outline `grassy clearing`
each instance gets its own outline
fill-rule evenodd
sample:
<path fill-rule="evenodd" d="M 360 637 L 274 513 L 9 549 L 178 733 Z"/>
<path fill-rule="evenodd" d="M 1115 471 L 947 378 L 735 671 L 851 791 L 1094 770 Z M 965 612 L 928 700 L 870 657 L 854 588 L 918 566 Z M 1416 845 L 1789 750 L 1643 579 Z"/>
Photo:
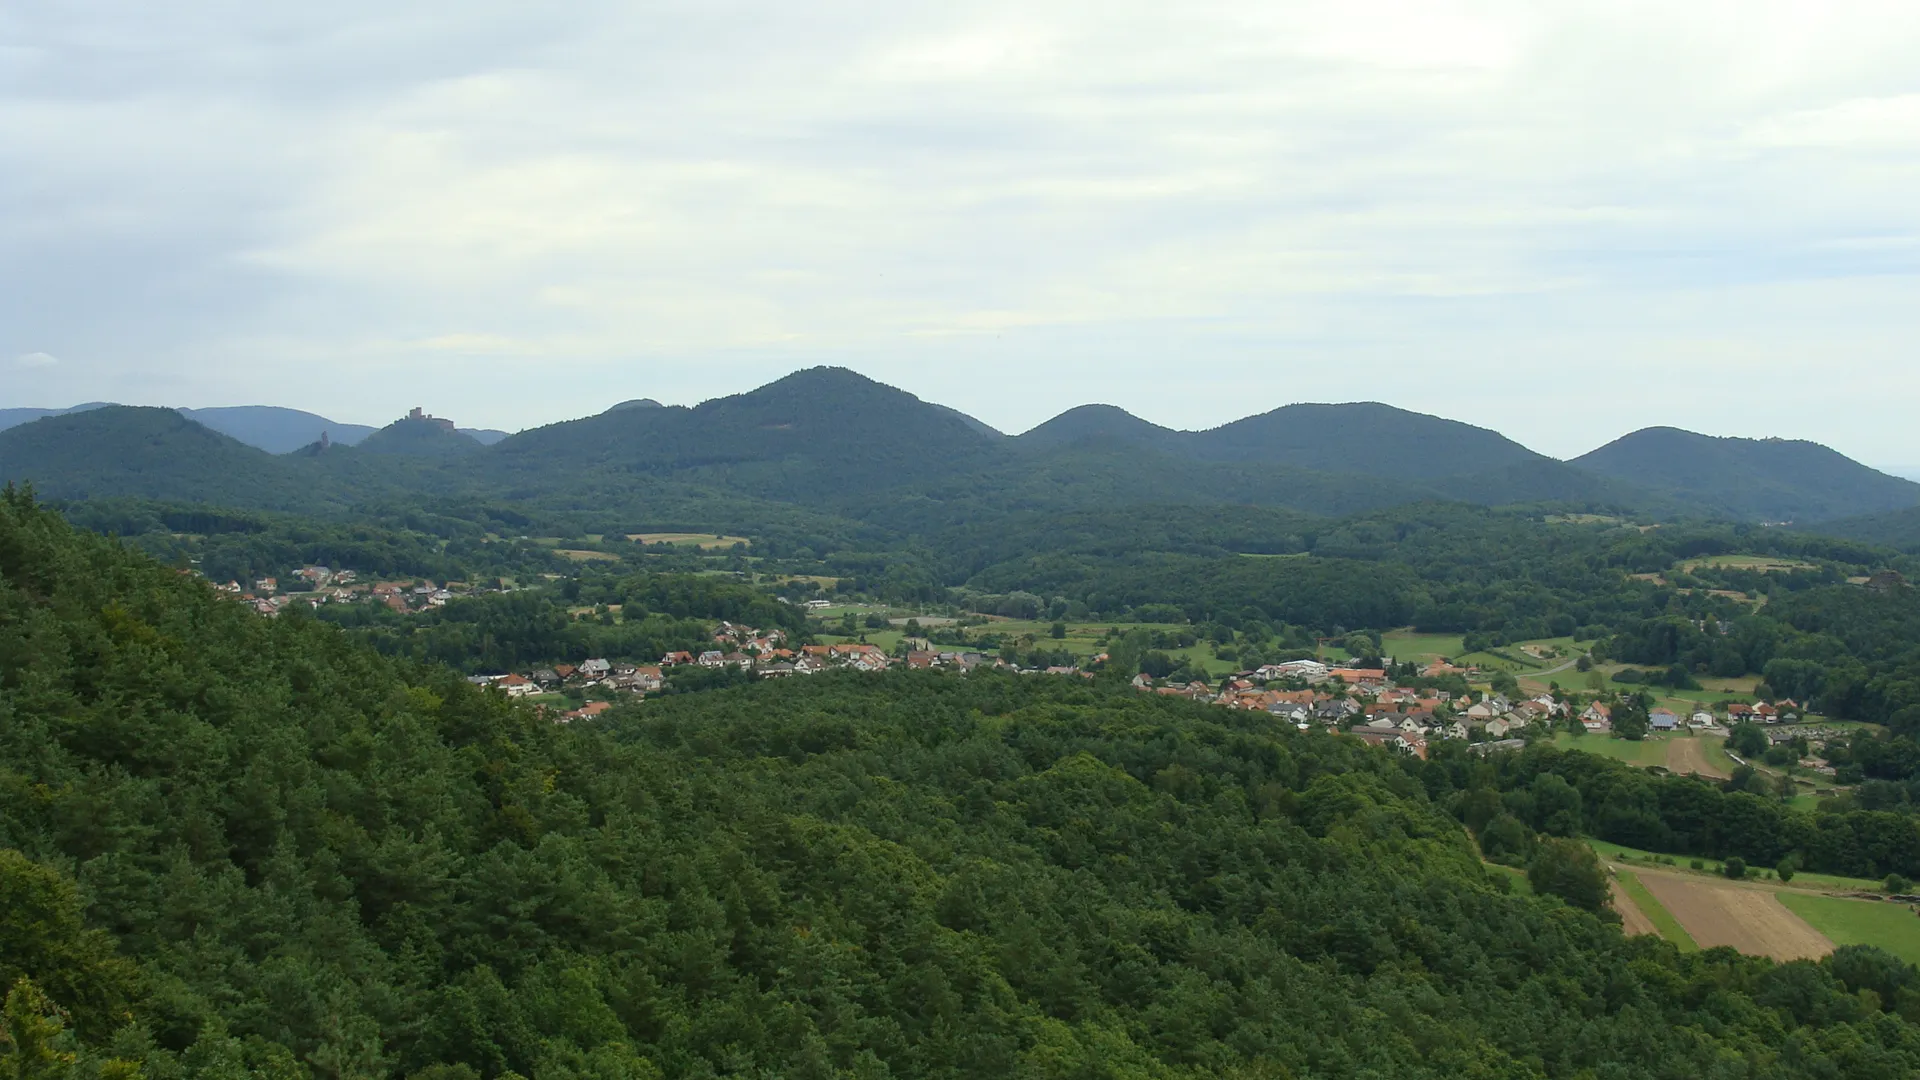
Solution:
<path fill-rule="evenodd" d="M 736 544 L 750 544 L 750 540 L 745 537 L 726 535 L 674 532 L 627 534 L 627 540 L 646 544 L 665 543 L 680 547 L 693 547 L 703 550 L 711 550 L 730 547 Z"/>
<path fill-rule="evenodd" d="M 555 553 L 575 562 L 606 561 L 619 562 L 621 557 L 612 553 L 592 550 L 572 549 L 556 549 Z"/>
<path fill-rule="evenodd" d="M 1819 873 L 1797 872 L 1790 883 L 1771 881 L 1764 876 L 1767 867 L 1750 867 L 1748 880 L 1771 884 L 1785 891 L 1799 891 L 1818 894 L 1822 890 L 1877 892 L 1882 890 L 1882 882 Z M 1626 863 L 1651 862 L 1657 858 L 1671 858 L 1674 862 L 1657 864 L 1666 872 L 1693 873 L 1716 878 L 1721 877 L 1717 860 L 1701 858 L 1703 869 L 1696 871 L 1691 868 L 1692 856 L 1660 855 L 1640 849 L 1635 849 L 1588 837 L 1585 842 L 1604 858 Z"/>
<path fill-rule="evenodd" d="M 863 641 L 890 653 L 897 647 L 906 634 L 900 630 L 870 630 L 852 637 L 834 634 L 816 634 L 816 640 L 821 644 L 839 644 Z"/>
<path fill-rule="evenodd" d="M 1463 637 L 1459 635 L 1435 634 L 1422 634 L 1409 631 L 1394 631 L 1382 636 L 1382 648 L 1388 656 L 1399 662 L 1430 662 L 1461 655 L 1464 650 Z"/>
<path fill-rule="evenodd" d="M 1703 567 L 1745 570 L 1766 573 L 1818 569 L 1817 565 L 1800 560 L 1761 556 L 1741 555 L 1721 555 L 1687 560 L 1680 563 L 1678 569 L 1684 572 L 1690 572 Z"/>
<path fill-rule="evenodd" d="M 1577 736 L 1565 731 L 1555 734 L 1552 741 L 1554 746 L 1561 749 L 1578 751 L 1622 761 L 1636 766 L 1665 765 L 1668 739 L 1652 737 L 1636 742 L 1607 734 L 1593 733 Z"/>
<path fill-rule="evenodd" d="M 1534 891 L 1524 870 L 1497 863 L 1489 862 L 1482 864 L 1488 869 L 1508 878 L 1514 893 L 1521 895 L 1533 895 Z"/>
<path fill-rule="evenodd" d="M 1698 951 L 1698 945 L 1677 920 L 1653 895 L 1631 871 L 1617 871 L 1617 877 L 1623 889 L 1649 921 L 1653 923 L 1660 936 L 1677 947 L 1682 952 Z"/>
<path fill-rule="evenodd" d="M 1870 945 L 1880 947 L 1910 963 L 1920 963 L 1920 918 L 1906 904 L 1827 897 L 1785 889 L 1776 894 L 1783 904 L 1836 945 Z"/>

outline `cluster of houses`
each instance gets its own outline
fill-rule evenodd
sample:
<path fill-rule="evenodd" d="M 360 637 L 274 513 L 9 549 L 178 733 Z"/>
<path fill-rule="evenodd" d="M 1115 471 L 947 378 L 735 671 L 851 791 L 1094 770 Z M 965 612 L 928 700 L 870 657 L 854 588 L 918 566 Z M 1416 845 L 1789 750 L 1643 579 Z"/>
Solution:
<path fill-rule="evenodd" d="M 1185 697 L 1231 708 L 1262 711 L 1303 731 L 1315 725 L 1346 732 L 1368 742 L 1425 757 L 1430 740 L 1443 739 L 1502 742 L 1536 725 L 1547 726 L 1569 715 L 1569 706 L 1547 695 L 1515 701 L 1497 693 L 1458 698 L 1446 691 L 1396 688 L 1384 669 L 1337 667 L 1308 660 L 1266 666 L 1230 677 L 1216 689 L 1197 682 L 1182 686 L 1158 686 L 1144 673 L 1132 682 L 1141 691 Z M 1276 681 L 1297 688 L 1275 689 Z"/>
<path fill-rule="evenodd" d="M 487 591 L 464 583 L 407 580 L 366 583 L 359 580 L 360 575 L 354 570 L 334 570 L 324 566 L 306 566 L 294 573 L 301 583 L 301 588 L 283 590 L 276 577 L 259 578 L 247 586 L 236 580 L 214 586 L 218 592 L 238 598 L 262 615 L 275 615 L 297 602 L 316 609 L 324 604 L 379 603 L 399 613 L 408 614 L 440 607 L 457 597 Z"/>
<path fill-rule="evenodd" d="M 671 668 L 738 669 L 767 679 L 812 674 L 835 669 L 875 672 L 886 670 L 896 662 L 877 646 L 864 643 L 844 643 L 788 648 L 785 632 L 722 622 L 715 630 L 709 648 L 697 652 L 686 650 L 669 652 L 652 665 L 611 662 L 604 658 L 587 659 L 579 664 L 555 664 L 520 673 L 471 677 L 470 682 L 498 690 L 513 698 L 546 693 L 595 689 L 642 696 L 661 689 Z M 979 654 L 916 652 L 906 656 L 909 667 L 948 667 L 966 671 L 989 660 Z M 611 707 L 609 701 L 593 701 L 558 718 L 564 721 L 594 716 Z"/>
<path fill-rule="evenodd" d="M 1598 700 L 1579 709 L 1548 694 L 1513 700 L 1494 692 L 1457 699 L 1445 691 L 1397 689 L 1385 670 L 1334 666 L 1311 660 L 1298 660 L 1239 673 L 1215 688 L 1197 682 L 1186 685 L 1159 685 L 1144 673 L 1132 681 L 1141 691 L 1180 696 L 1233 708 L 1262 710 L 1303 730 L 1317 724 L 1423 757 L 1429 742 L 1438 739 L 1469 740 L 1480 750 L 1522 745 L 1520 736 L 1574 716 L 1588 732 L 1603 733 L 1613 730 L 1613 708 Z M 1650 729 L 1670 733 L 1685 728 L 1704 734 L 1724 734 L 1732 722 L 1793 723 L 1801 717 L 1798 705 L 1790 700 L 1769 704 L 1724 703 L 1681 715 L 1663 706 L 1650 711 Z M 1806 728 L 1768 732 L 1771 741 L 1784 743 L 1808 733 Z M 1459 671 L 1442 664 L 1429 669 L 1429 675 Z M 1298 689 L 1273 689 L 1273 683 L 1282 683 Z"/>

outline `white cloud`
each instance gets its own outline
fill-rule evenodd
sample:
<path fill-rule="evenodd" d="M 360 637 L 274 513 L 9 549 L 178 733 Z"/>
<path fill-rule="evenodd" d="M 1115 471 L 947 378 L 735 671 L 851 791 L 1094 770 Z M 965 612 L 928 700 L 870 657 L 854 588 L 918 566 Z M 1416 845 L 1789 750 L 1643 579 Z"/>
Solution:
<path fill-rule="evenodd" d="M 34 351 L 18 355 L 14 359 L 15 366 L 22 368 L 43 368 L 52 367 L 60 363 L 58 358 L 45 352 Z"/>
<path fill-rule="evenodd" d="M 187 0 L 162 17 L 128 0 L 74 7 L 34 0 L 9 11 L 9 62 L 0 65 L 0 201 L 19 210 L 0 218 L 0 326 L 85 356 L 103 395 L 194 402 L 310 385 L 320 411 L 378 417 L 419 400 L 470 423 L 519 428 L 639 395 L 686 401 L 753 386 L 800 364 L 842 361 L 1015 430 L 1088 397 L 1126 399 L 1166 423 L 1198 427 L 1299 398 L 1378 397 L 1506 429 L 1552 452 L 1575 453 L 1642 422 L 1808 436 L 1898 454 L 1905 419 L 1805 373 L 1845 369 L 1900 401 L 1920 392 L 1911 295 L 1920 235 L 1920 10 L 1909 3 L 1372 1 L 1336 5 L 1217 0 L 1168 5 L 977 0 L 934 6 L 836 0 L 798 7 L 748 0 L 678 5 L 472 3 L 451 20 L 350 0 L 321 16 Z M 1743 370 L 1794 384 L 1793 394 L 1727 393 Z M 48 372 L 18 393 L 64 393 Z M 301 379 L 316 370 L 348 370 L 365 379 Z"/>

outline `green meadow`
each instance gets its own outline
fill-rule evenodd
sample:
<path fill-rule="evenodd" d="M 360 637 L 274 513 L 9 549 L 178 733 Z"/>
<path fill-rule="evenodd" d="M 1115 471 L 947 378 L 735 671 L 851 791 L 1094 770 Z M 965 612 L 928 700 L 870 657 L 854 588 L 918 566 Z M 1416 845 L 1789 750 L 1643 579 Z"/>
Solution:
<path fill-rule="evenodd" d="M 1837 945 L 1869 945 L 1881 948 L 1910 963 L 1920 963 L 1920 917 L 1907 904 L 1832 897 L 1783 889 L 1776 894 L 1784 905 Z"/>

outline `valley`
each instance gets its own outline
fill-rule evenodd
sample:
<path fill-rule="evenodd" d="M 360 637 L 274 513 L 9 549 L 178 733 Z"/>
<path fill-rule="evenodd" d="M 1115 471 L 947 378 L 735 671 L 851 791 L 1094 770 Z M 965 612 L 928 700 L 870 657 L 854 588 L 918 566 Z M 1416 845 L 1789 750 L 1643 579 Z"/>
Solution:
<path fill-rule="evenodd" d="M 99 894 L 130 965 L 194 998 L 196 1014 L 307 1056 L 340 1052 L 332 1031 L 270 1027 L 230 1005 L 276 977 L 340 999 L 395 1074 L 454 1059 L 480 1080 L 552 1075 L 583 1053 L 624 1054 L 635 1075 L 721 1075 L 718 1064 L 751 1058 L 780 1074 L 801 1052 L 771 1034 L 743 1048 L 693 1018 L 779 1006 L 901 1075 L 935 1075 L 916 1056 L 934 1047 L 976 1074 L 1038 1069 L 1037 1024 L 1091 1056 L 1194 1077 L 1241 1058 L 1341 1073 L 1379 1050 L 1347 1039 L 1354 1022 L 1301 1004 L 1402 996 L 1415 955 L 1449 1005 L 1462 1052 L 1579 1066 L 1562 1039 L 1456 1017 L 1540 1009 L 1532 960 L 1492 982 L 1449 966 L 1514 964 L 1505 934 L 1546 942 L 1558 971 L 1646 971 L 1636 991 L 1676 1018 L 1691 1008 L 1665 988 L 1735 963 L 1752 994 L 1809 960 L 1838 1001 L 1920 951 L 1893 887 L 1920 874 L 1920 706 L 1914 554 L 1765 518 L 1799 496 L 1785 480 L 1744 504 L 1695 499 L 1696 472 L 1632 471 L 1635 437 L 1588 464 L 1551 462 L 1487 430 L 1371 405 L 1290 407 L 1209 432 L 1172 432 L 1107 409 L 1076 410 L 1017 438 L 849 373 L 821 369 L 690 409 L 650 403 L 487 442 L 423 411 L 358 438 L 269 454 L 173 410 L 94 407 L 0 430 L 0 472 L 14 479 L 0 551 L 7 650 L 0 651 L 1 769 L 150 824 L 108 842 L 0 786 L 0 819 L 31 874 L 74 874 Z M 164 948 L 152 898 L 175 888 L 157 848 L 212 829 L 225 839 L 187 857 L 207 882 L 204 949 L 246 953 L 243 910 L 274 910 L 281 937 L 226 969 Z M 1873 512 L 1904 495 L 1808 451 L 1803 514 Z M 1693 1053 L 1674 1027 L 1591 1004 L 1538 1014 L 1663 1039 L 1647 1067 Z M 472 992 L 492 1002 L 484 1027 L 545 1033 L 493 1049 L 438 1002 Z M 140 785 L 184 775 L 214 817 L 180 818 Z M 954 997 L 936 1023 L 891 979 L 937 972 Z M 1732 489 L 1756 460 L 1735 442 L 1704 457 Z M 130 1009 L 156 1024 L 183 1005 L 123 988 Z M 446 1031 L 400 1025 L 380 1002 L 411 1000 Z M 845 1034 L 836 1015 L 918 1032 L 907 1040 Z M 1354 423 L 1404 430 L 1396 445 L 1353 450 Z M 347 936 L 359 968 L 303 943 Z M 823 964 L 853 981 L 816 1009 Z M 1219 1024 L 1205 999 L 1269 1021 Z M 1410 1076 L 1434 1055 L 1407 1050 L 1387 1071 Z"/>

